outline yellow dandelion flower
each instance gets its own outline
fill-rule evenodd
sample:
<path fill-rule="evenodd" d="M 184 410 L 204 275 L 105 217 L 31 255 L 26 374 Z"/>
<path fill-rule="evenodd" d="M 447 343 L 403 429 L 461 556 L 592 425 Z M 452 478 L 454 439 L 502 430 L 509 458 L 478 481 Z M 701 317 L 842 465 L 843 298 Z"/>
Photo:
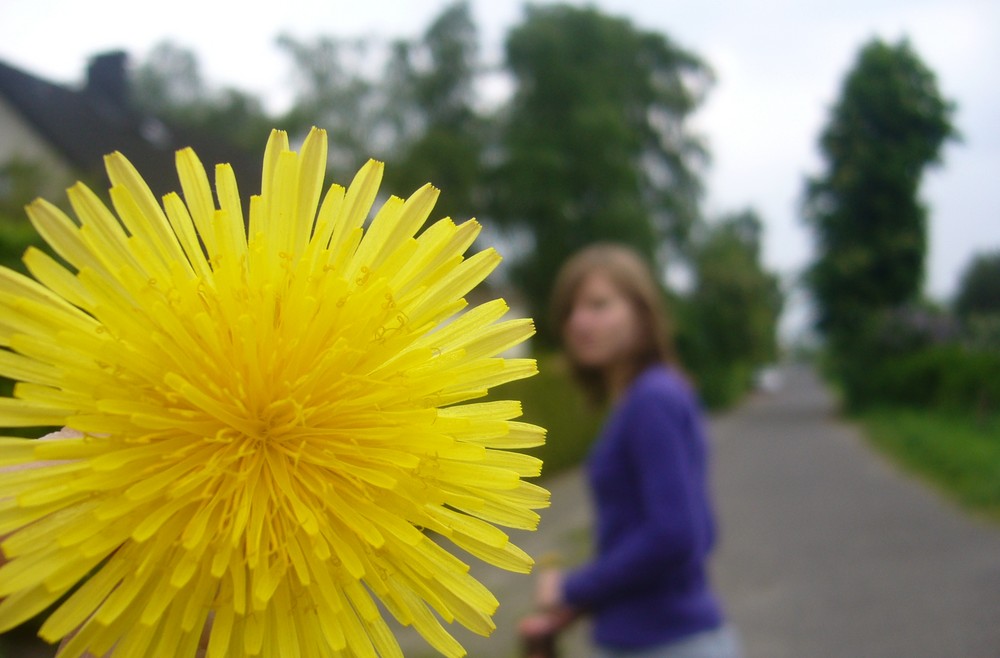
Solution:
<path fill-rule="evenodd" d="M 401 656 L 381 610 L 414 627 L 440 654 L 465 655 L 441 620 L 488 635 L 497 602 L 444 541 L 503 569 L 527 572 L 532 562 L 497 526 L 533 529 L 549 494 L 521 478 L 539 474 L 539 460 L 510 450 L 541 444 L 544 430 L 513 419 L 521 414 L 515 401 L 470 402 L 492 387 L 535 373 L 533 360 L 497 356 L 534 333 L 530 320 L 502 320 L 508 308 L 501 299 L 462 312 L 466 296 L 501 260 L 490 248 L 465 258 L 480 225 L 441 219 L 421 232 L 439 192 L 428 184 L 405 200 L 391 196 L 364 228 L 379 187 L 383 165 L 366 163 L 347 189 L 334 184 L 322 195 L 327 149 L 325 132 L 314 129 L 298 153 L 290 149 L 285 133 L 273 132 L 264 156 L 262 193 L 250 200 L 247 224 L 231 167 L 216 167 L 215 198 L 204 168 L 190 148 L 176 154 L 182 196 L 170 193 L 159 204 L 132 165 L 119 153 L 106 158 L 113 212 L 81 183 L 67 192 L 79 225 L 44 200 L 27 208 L 32 223 L 65 264 L 33 248 L 23 258 L 33 278 L 0 269 L 0 374 L 18 380 L 13 399 L 0 398 L 0 427 L 63 425 L 77 432 L 48 441 L 0 438 L 0 466 L 30 465 L 0 474 L 0 534 L 7 563 L 0 570 L 0 632 L 63 600 L 38 631 L 50 643 L 71 636 L 60 656 L 192 657 L 208 625 L 208 657 Z"/>

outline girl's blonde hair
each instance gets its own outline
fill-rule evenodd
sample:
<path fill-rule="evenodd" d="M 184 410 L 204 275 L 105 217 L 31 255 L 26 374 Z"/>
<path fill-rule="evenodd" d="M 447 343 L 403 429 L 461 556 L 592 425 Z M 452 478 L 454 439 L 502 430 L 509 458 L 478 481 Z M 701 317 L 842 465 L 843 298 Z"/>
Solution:
<path fill-rule="evenodd" d="M 672 338 L 672 332 L 665 306 L 663 294 L 647 264 L 637 252 L 623 245 L 607 243 L 597 243 L 582 250 L 570 258 L 561 268 L 555 282 L 552 299 L 553 324 L 562 339 L 581 285 L 588 276 L 595 273 L 603 274 L 630 302 L 642 329 L 641 337 L 632 355 L 629 379 L 633 378 L 652 364 L 676 364 Z M 591 402 L 597 404 L 606 402 L 610 393 L 604 371 L 586 367 L 574 361 L 571 354 L 569 358 L 572 374 Z"/>

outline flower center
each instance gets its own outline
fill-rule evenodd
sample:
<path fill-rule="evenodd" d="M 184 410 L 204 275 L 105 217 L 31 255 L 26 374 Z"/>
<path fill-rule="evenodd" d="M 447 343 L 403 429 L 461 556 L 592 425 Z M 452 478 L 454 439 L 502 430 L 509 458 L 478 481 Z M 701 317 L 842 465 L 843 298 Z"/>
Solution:
<path fill-rule="evenodd" d="M 305 423 L 305 414 L 302 405 L 292 398 L 283 398 L 272 402 L 265 408 L 261 417 L 263 427 L 261 439 L 265 441 L 281 441 L 289 435 L 296 427 L 302 427 Z"/>

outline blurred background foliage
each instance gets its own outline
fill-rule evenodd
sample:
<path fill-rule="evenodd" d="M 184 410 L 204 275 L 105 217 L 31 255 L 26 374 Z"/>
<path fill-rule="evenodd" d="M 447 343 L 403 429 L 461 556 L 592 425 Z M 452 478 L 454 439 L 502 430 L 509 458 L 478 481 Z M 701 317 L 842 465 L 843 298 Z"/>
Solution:
<path fill-rule="evenodd" d="M 508 256 L 492 293 L 507 297 L 540 324 L 534 350 L 545 359 L 557 342 L 548 324 L 548 298 L 554 273 L 571 253 L 594 241 L 617 241 L 635 247 L 666 280 L 667 267 L 685 273 L 691 289 L 664 291 L 672 302 L 683 361 L 711 407 L 730 405 L 749 389 L 755 369 L 777 358 L 776 330 L 782 294 L 776 278 L 762 268 L 760 253 L 762 222 L 751 209 L 715 219 L 702 216 L 702 175 L 710 157 L 704 138 L 691 128 L 690 119 L 710 90 L 714 77 L 708 64 L 667 37 L 591 8 L 559 5 L 529 6 L 523 21 L 508 32 L 502 70 L 483 65 L 477 29 L 465 1 L 446 6 L 417 38 L 391 41 L 323 36 L 304 41 L 287 34 L 277 37 L 278 46 L 288 59 L 292 93 L 291 108 L 277 116 L 269 114 L 261 100 L 240 90 L 206 84 L 196 54 L 170 42 L 160 43 L 130 69 L 131 100 L 140 111 L 260 153 L 271 126 L 287 129 L 294 144 L 315 124 L 329 130 L 331 173 L 340 181 L 371 156 L 387 162 L 385 189 L 404 196 L 429 180 L 444 191 L 434 215 L 464 219 L 475 213 L 489 229 L 484 236 Z M 18 188 L 0 195 L 0 229 L 4 262 L 14 263 L 34 236 L 20 207 L 31 197 L 32 179 L 41 173 L 19 163 Z M 509 87 L 505 102 L 485 103 L 478 95 L 485 83 Z M 552 415 L 535 418 L 542 425 L 559 427 L 560 405 L 552 405 Z"/>
<path fill-rule="evenodd" d="M 952 492 L 960 502 L 1000 516 L 1000 301 L 1000 251 L 986 251 L 974 257 L 963 274 L 954 299 L 944 304 L 928 300 L 923 293 L 924 266 L 928 247 L 928 210 L 918 194 L 926 169 L 940 164 L 943 144 L 959 138 L 953 119 L 956 105 L 941 94 L 936 77 L 905 38 L 893 44 L 875 39 L 863 46 L 846 78 L 818 144 L 826 165 L 822 174 L 806 181 L 803 214 L 815 237 L 816 258 L 804 278 L 816 309 L 816 326 L 823 339 L 823 369 L 840 391 L 846 409 L 864 424 L 872 441 L 904 464 Z"/>
<path fill-rule="evenodd" d="M 905 39 L 893 44 L 874 39 L 861 48 L 818 142 L 825 169 L 804 182 L 802 216 L 815 235 L 815 261 L 800 281 L 783 281 L 762 265 L 763 219 L 754 208 L 732 209 L 707 217 L 702 207 L 703 177 L 710 161 L 710 148 L 691 120 L 713 87 L 710 63 L 665 36 L 593 8 L 553 4 L 529 5 L 522 21 L 507 32 L 502 66 L 486 66 L 481 57 L 479 35 L 467 2 L 449 4 L 413 39 L 278 36 L 277 44 L 289 63 L 291 101 L 286 112 L 270 113 L 262 100 L 238 89 L 208 85 L 194 53 L 168 41 L 160 44 L 130 68 L 131 101 L 143 112 L 223 139 L 259 154 L 272 126 L 288 130 L 294 145 L 314 124 L 329 130 L 331 177 L 344 181 L 370 156 L 387 161 L 385 189 L 404 196 L 429 180 L 445 191 L 434 214 L 462 220 L 474 214 L 488 227 L 483 237 L 508 257 L 490 290 L 538 321 L 540 333 L 532 346 L 542 365 L 542 375 L 500 393 L 524 398 L 529 418 L 550 428 L 554 446 L 573 445 L 574 456 L 551 456 L 551 470 L 579 459 L 596 427 L 560 368 L 547 308 L 552 277 L 569 254 L 594 241 L 615 241 L 634 246 L 661 275 L 683 363 L 710 409 L 725 409 L 750 391 L 760 370 L 783 357 L 777 329 L 785 297 L 796 287 L 808 290 L 814 305 L 824 367 L 850 409 L 915 408 L 992 417 L 1000 411 L 995 375 L 1000 341 L 1000 251 L 984 252 L 970 264 L 952 304 L 931 304 L 922 295 L 928 216 L 918 194 L 924 170 L 939 162 L 942 145 L 958 135 L 951 121 L 955 106 L 938 91 L 936 78 Z M 0 162 L 0 260 L 17 270 L 25 247 L 39 242 L 21 210 L 45 175 L 30 162 Z"/>
<path fill-rule="evenodd" d="M 847 77 L 818 144 L 825 161 L 825 173 L 806 182 L 804 215 L 816 238 L 817 256 L 806 277 L 817 309 L 817 326 L 826 340 L 831 372 L 842 384 L 848 406 L 857 409 L 873 403 L 871 372 L 886 360 L 896 358 L 897 351 L 886 351 L 881 343 L 887 332 L 886 322 L 906 322 L 904 310 L 920 303 L 927 245 L 927 211 L 918 194 L 925 169 L 939 162 L 941 148 L 956 132 L 950 121 L 954 106 L 940 95 L 935 77 L 905 40 L 893 45 L 876 39 L 864 46 Z"/>

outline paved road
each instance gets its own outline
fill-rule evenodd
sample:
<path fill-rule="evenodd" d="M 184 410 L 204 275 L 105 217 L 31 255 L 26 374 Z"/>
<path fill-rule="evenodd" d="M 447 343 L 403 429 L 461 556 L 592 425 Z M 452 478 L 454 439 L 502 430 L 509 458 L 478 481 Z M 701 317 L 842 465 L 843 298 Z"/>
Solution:
<path fill-rule="evenodd" d="M 755 396 L 737 410 L 713 419 L 714 480 L 722 537 L 714 565 L 716 583 L 729 614 L 741 632 L 748 658 L 1000 658 L 1000 526 L 970 518 L 922 483 L 902 473 L 865 443 L 856 428 L 837 417 L 831 398 L 808 369 L 787 369 L 782 388 L 774 394 Z M 550 480 L 554 506 L 544 514 L 540 531 L 517 540 L 534 555 L 557 549 L 571 561 L 583 559 L 587 550 L 588 508 L 578 472 Z M 512 633 L 516 619 L 530 608 L 531 580 L 493 571 L 482 572 L 502 604 L 497 616 L 498 631 L 486 642 L 474 637 L 465 642 L 472 657 L 512 658 L 518 654 Z M 587 657 L 586 628 L 580 628 L 562 643 L 564 657 Z M 414 649 L 407 656 L 430 656 Z"/>
<path fill-rule="evenodd" d="M 716 440 L 716 485 L 724 536 L 717 562 L 717 580 L 731 614 L 743 632 L 749 658 L 905 657 L 910 658 L 995 658 L 1000 656 L 1000 527 L 969 518 L 921 483 L 901 473 L 864 444 L 856 429 L 836 418 L 830 399 L 809 370 L 789 370 L 784 387 L 776 396 L 758 398 L 713 423 Z"/>
<path fill-rule="evenodd" d="M 809 370 L 791 369 L 778 393 L 754 397 L 738 410 L 711 420 L 715 463 L 714 481 L 723 539 L 714 565 L 717 585 L 730 616 L 742 632 L 748 658 L 1000 658 L 1000 527 L 967 517 L 922 484 L 902 474 L 864 444 L 856 429 L 837 418 L 830 399 Z M 545 512 L 539 533 L 518 533 L 514 540 L 535 556 L 557 550 L 569 563 L 582 561 L 587 555 L 589 515 L 586 493 L 577 471 L 549 480 L 554 506 Z M 496 632 L 489 640 L 456 631 L 473 658 L 515 658 L 518 654 L 514 631 L 516 620 L 531 610 L 532 578 L 478 567 L 474 569 L 501 600 Z M 587 657 L 587 627 L 579 626 L 561 644 L 566 658 Z M 435 656 L 420 639 L 404 633 L 403 642 L 406 658 Z"/>

